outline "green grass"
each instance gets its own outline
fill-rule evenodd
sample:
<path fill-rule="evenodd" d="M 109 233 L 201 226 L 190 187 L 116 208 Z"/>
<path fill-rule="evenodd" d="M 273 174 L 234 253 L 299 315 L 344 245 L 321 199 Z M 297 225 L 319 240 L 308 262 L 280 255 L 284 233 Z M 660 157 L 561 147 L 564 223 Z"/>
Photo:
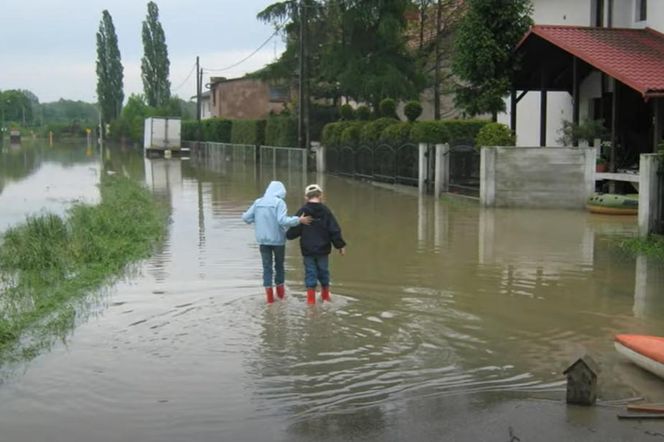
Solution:
<path fill-rule="evenodd" d="M 656 235 L 652 235 L 646 238 L 635 237 L 623 240 L 619 243 L 621 248 L 631 254 L 636 255 L 642 254 L 651 257 L 664 261 L 664 236 Z"/>
<path fill-rule="evenodd" d="M 104 176 L 100 185 L 101 201 L 98 205 L 77 204 L 72 207 L 64 218 L 51 214 L 27 218 L 26 222 L 5 232 L 0 241 L 0 362 L 13 359 L 34 357 L 43 348 L 48 346 L 55 336 L 63 337 L 76 323 L 76 303 L 123 273 L 129 264 L 149 256 L 164 237 L 167 217 L 167 210 L 156 201 L 147 189 L 125 177 Z"/>

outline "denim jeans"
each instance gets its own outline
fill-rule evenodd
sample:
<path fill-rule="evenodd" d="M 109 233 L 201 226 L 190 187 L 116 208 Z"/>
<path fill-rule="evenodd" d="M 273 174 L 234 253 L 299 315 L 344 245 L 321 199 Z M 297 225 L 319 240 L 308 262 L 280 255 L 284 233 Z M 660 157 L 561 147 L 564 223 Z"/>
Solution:
<path fill-rule="evenodd" d="M 303 256 L 305 271 L 305 284 L 306 288 L 315 288 L 317 285 L 317 280 L 324 287 L 329 285 L 329 255 L 324 255 L 322 256 Z"/>
<path fill-rule="evenodd" d="M 259 249 L 261 254 L 263 269 L 263 283 L 264 287 L 271 287 L 274 279 L 274 285 L 280 285 L 284 283 L 285 279 L 284 261 L 285 257 L 285 246 L 278 246 L 260 245 Z M 274 273 L 273 270 L 273 264 L 274 266 Z"/>

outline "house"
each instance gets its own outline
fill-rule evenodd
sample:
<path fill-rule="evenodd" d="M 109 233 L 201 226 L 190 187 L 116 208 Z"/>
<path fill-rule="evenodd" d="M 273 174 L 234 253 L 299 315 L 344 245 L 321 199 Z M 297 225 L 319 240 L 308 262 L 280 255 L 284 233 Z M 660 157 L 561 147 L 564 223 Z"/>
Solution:
<path fill-rule="evenodd" d="M 639 154 L 655 152 L 662 140 L 664 121 L 662 106 L 664 91 L 664 3 L 659 0 L 534 0 L 534 26 L 519 44 L 516 50 L 521 59 L 521 68 L 515 79 L 515 87 L 506 103 L 508 112 L 499 116 L 499 121 L 511 125 L 517 135 L 517 146 L 559 146 L 564 121 L 578 123 L 587 120 L 602 120 L 609 135 L 609 143 L 603 154 L 611 158 L 614 171 L 621 168 L 634 168 L 638 163 Z"/>
<path fill-rule="evenodd" d="M 201 98 L 200 105 L 201 109 L 200 114 L 202 119 L 207 119 L 213 117 L 212 108 L 211 91 L 206 91 L 201 94 Z"/>
<path fill-rule="evenodd" d="M 270 82 L 259 79 L 243 77 L 243 78 L 227 79 L 223 77 L 212 77 L 208 86 L 210 90 L 210 107 L 212 116 L 228 119 L 263 119 L 272 113 L 279 113 L 286 109 L 291 99 L 290 85 L 276 82 Z"/>

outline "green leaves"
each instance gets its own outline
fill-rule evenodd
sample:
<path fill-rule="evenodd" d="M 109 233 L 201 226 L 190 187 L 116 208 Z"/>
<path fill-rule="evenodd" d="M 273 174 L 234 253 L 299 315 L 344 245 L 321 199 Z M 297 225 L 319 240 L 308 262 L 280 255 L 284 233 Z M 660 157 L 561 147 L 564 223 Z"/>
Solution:
<path fill-rule="evenodd" d="M 111 15 L 106 9 L 102 13 L 102 17 L 96 37 L 97 43 L 97 58 L 96 62 L 97 84 L 97 94 L 104 122 L 109 122 L 119 117 L 122 107 L 124 97 L 123 88 L 123 67 L 121 61 L 121 55 L 118 46 L 118 41 Z"/>
<path fill-rule="evenodd" d="M 496 113 L 504 110 L 505 105 L 502 98 L 508 94 L 510 87 L 510 80 L 518 64 L 513 49 L 532 24 L 530 16 L 532 9 L 531 0 L 467 0 L 468 10 L 460 24 L 456 40 L 456 49 L 453 61 L 453 71 L 462 82 L 457 85 L 456 103 L 465 109 L 468 114 L 473 115 L 484 113 Z"/>
<path fill-rule="evenodd" d="M 148 106 L 158 107 L 167 103 L 170 96 L 170 90 L 169 71 L 170 65 L 164 31 L 159 20 L 159 14 L 157 5 L 152 1 L 148 3 L 148 14 L 145 21 L 143 22 L 142 35 L 144 50 L 144 55 L 141 61 L 141 75 L 144 87 L 144 93 Z"/>

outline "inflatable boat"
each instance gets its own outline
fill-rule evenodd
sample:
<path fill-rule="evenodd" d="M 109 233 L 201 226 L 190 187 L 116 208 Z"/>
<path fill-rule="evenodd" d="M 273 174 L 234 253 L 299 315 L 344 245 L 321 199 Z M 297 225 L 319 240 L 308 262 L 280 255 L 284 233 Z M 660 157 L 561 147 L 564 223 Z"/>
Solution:
<path fill-rule="evenodd" d="M 654 336 L 621 334 L 615 336 L 615 347 L 617 351 L 637 365 L 664 379 L 664 338 Z"/>
<path fill-rule="evenodd" d="M 592 213 L 614 215 L 638 215 L 638 195 L 600 194 L 595 194 L 587 200 L 586 208 Z"/>

